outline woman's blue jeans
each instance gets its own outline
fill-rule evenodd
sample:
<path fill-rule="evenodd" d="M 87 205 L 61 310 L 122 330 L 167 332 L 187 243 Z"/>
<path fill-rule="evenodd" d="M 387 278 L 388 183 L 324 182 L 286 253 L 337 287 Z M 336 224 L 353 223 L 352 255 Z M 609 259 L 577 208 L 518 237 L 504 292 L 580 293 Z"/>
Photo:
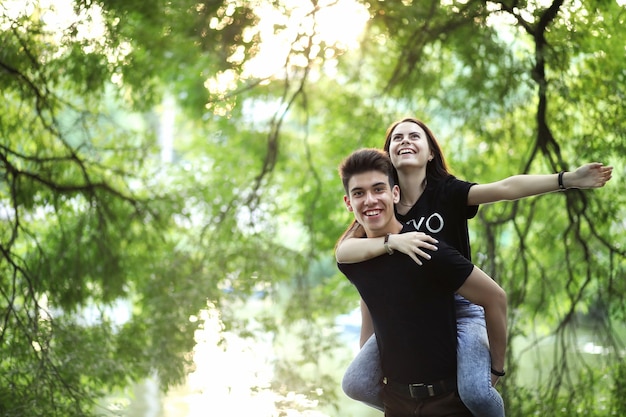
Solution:
<path fill-rule="evenodd" d="M 457 319 L 457 383 L 460 398 L 475 417 L 504 417 L 504 408 L 502 398 L 498 392 L 491 384 L 491 361 L 483 308 L 470 303 L 458 295 L 456 299 Z M 378 348 L 373 334 L 363 346 L 344 374 L 342 388 L 348 397 L 383 411 L 383 406 L 381 395 L 383 374 L 380 365 Z"/>

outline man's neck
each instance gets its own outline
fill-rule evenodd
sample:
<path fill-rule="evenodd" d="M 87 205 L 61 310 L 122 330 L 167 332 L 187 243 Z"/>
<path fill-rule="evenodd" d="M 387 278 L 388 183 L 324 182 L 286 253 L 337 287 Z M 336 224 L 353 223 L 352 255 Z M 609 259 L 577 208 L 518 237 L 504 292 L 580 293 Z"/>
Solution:
<path fill-rule="evenodd" d="M 365 228 L 366 236 L 369 238 L 381 237 L 386 235 L 388 233 L 397 234 L 402 230 L 403 226 L 399 221 L 394 219 L 394 221 L 390 223 L 388 227 L 374 231 Z"/>

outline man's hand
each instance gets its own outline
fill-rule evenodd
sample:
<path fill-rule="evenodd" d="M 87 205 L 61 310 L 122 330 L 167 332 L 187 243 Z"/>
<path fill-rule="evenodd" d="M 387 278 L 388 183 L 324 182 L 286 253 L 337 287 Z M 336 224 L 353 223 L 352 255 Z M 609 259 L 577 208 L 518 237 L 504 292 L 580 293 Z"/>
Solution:
<path fill-rule="evenodd" d="M 437 246 L 434 245 L 439 241 L 423 232 L 407 232 L 409 233 L 391 234 L 388 241 L 389 247 L 410 256 L 418 265 L 422 265 L 422 258 L 426 260 L 431 259 L 431 256 L 422 249 L 437 250 Z"/>

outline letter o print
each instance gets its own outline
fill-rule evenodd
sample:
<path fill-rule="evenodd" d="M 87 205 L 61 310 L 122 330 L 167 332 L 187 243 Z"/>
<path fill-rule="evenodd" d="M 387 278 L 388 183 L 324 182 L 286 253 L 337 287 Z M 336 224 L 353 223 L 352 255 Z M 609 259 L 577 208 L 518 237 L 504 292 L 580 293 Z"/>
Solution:
<path fill-rule="evenodd" d="M 441 231 L 443 229 L 444 223 L 442 216 L 437 213 L 435 213 L 430 216 L 429 217 L 426 222 L 426 226 L 427 230 L 431 233 L 437 233 Z"/>

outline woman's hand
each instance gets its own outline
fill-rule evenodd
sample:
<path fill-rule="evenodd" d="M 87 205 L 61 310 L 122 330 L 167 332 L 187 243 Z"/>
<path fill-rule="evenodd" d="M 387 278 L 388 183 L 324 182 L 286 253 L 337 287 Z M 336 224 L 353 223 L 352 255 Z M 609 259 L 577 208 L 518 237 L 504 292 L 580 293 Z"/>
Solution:
<path fill-rule="evenodd" d="M 420 258 L 427 260 L 431 259 L 431 256 L 423 249 L 433 250 L 437 250 L 437 246 L 434 245 L 439 241 L 423 232 L 407 232 L 409 233 L 393 234 L 389 236 L 388 244 L 391 249 L 401 252 L 411 257 L 418 265 L 422 265 L 422 261 Z"/>
<path fill-rule="evenodd" d="M 594 188 L 598 188 L 602 187 L 611 179 L 613 167 L 604 165 L 596 162 L 597 163 L 588 163 L 578 168 L 573 172 L 565 173 L 563 181 L 566 188 L 577 188 L 581 189 Z"/>

